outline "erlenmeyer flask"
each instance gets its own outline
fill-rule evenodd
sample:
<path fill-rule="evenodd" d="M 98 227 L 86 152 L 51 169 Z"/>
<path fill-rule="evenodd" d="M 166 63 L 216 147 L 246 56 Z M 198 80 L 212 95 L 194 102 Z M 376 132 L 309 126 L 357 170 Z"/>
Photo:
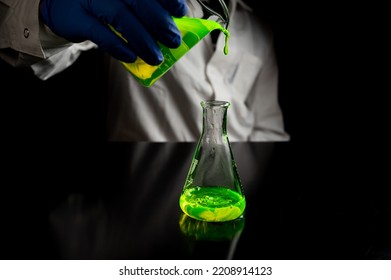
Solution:
<path fill-rule="evenodd" d="M 246 206 L 246 202 L 242 186 L 233 155 L 227 132 L 227 110 L 231 103 L 224 101 L 202 101 L 203 117 L 202 132 L 194 153 L 192 161 L 179 201 L 180 206 L 183 212 L 194 219 L 210 222 L 222 222 L 236 219 L 243 215 Z"/>

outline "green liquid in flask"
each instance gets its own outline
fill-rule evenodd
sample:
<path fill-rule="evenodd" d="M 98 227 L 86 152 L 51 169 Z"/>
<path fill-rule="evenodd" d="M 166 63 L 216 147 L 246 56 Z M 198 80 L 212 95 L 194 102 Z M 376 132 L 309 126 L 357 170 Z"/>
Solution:
<path fill-rule="evenodd" d="M 204 187 L 191 186 L 184 189 L 180 197 L 179 202 L 182 211 L 192 218 L 199 220 L 213 222 L 221 222 L 233 220 L 238 218 L 242 215 L 246 205 L 245 198 L 240 194 L 228 188 L 216 186 Z"/>

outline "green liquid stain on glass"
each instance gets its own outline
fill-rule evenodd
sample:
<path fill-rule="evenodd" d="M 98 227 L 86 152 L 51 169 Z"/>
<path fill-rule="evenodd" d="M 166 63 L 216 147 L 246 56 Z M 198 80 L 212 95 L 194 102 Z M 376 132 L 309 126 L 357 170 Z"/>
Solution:
<path fill-rule="evenodd" d="M 129 63 L 121 62 L 124 67 L 144 86 L 149 87 L 157 81 L 162 76 L 184 55 L 195 45 L 213 30 L 221 30 L 225 36 L 225 43 L 223 51 L 226 56 L 228 53 L 228 39 L 230 35 L 228 30 L 215 21 L 205 19 L 185 17 L 180 18 L 173 18 L 182 36 L 182 43 L 177 49 L 169 48 L 161 44 L 159 46 L 163 54 L 164 60 L 160 65 L 154 66 L 148 64 L 138 57 L 135 62 Z M 112 28 L 112 29 L 117 35 L 122 36 Z"/>

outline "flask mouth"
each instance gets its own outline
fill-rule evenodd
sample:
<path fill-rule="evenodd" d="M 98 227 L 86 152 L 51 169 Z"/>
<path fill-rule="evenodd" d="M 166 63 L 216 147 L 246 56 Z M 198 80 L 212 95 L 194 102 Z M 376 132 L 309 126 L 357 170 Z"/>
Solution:
<path fill-rule="evenodd" d="M 231 105 L 230 104 L 228 101 L 216 100 L 203 100 L 205 101 L 201 101 L 201 105 L 203 108 L 212 107 L 218 107 L 227 108 Z"/>

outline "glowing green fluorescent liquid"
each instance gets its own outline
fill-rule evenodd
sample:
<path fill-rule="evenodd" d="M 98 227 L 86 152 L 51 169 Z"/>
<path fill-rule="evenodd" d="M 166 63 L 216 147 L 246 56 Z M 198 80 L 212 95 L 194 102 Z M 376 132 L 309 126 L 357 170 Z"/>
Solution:
<path fill-rule="evenodd" d="M 228 53 L 228 39 L 230 35 L 229 31 L 216 22 L 211 20 L 186 17 L 179 18 L 173 18 L 174 21 L 182 35 L 182 43 L 178 48 L 172 49 L 158 43 L 164 57 L 164 61 L 159 65 L 153 66 L 148 64 L 138 57 L 134 63 L 129 63 L 121 62 L 126 69 L 143 85 L 149 87 L 154 83 L 171 68 L 173 64 L 174 64 L 194 46 L 213 30 L 220 30 L 225 36 L 225 43 L 223 51 L 226 56 Z M 126 41 L 119 33 L 113 30 L 118 35 L 122 37 Z"/>
<path fill-rule="evenodd" d="M 179 202 L 182 211 L 192 218 L 199 220 L 211 222 L 221 222 L 233 220 L 239 217 L 243 214 L 246 204 L 245 198 L 240 194 L 224 187 L 215 186 L 207 187 L 202 187 L 192 186 L 184 189 L 180 197 Z"/>

